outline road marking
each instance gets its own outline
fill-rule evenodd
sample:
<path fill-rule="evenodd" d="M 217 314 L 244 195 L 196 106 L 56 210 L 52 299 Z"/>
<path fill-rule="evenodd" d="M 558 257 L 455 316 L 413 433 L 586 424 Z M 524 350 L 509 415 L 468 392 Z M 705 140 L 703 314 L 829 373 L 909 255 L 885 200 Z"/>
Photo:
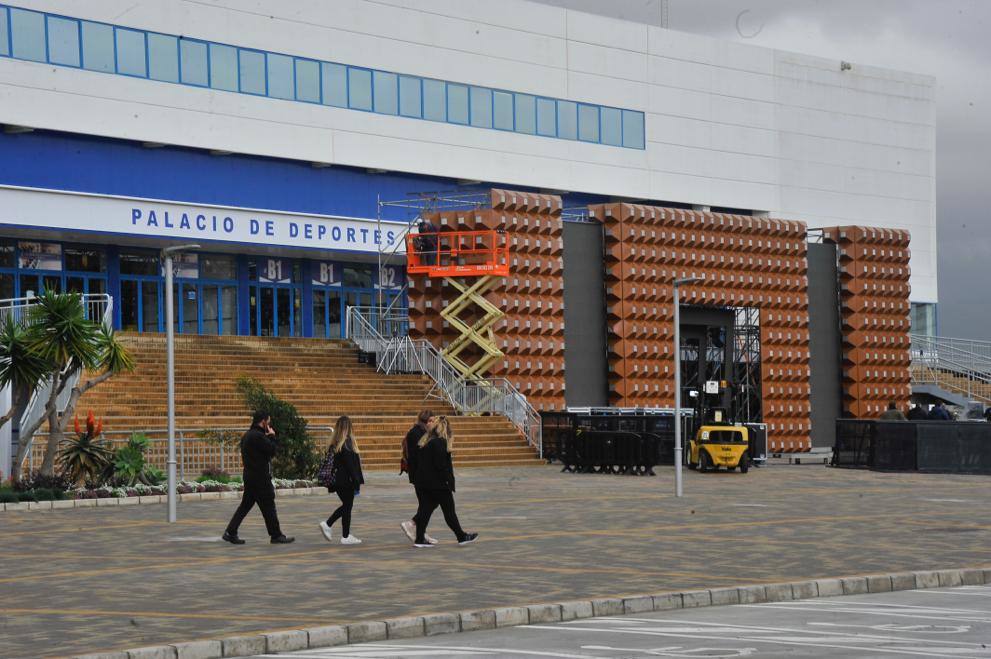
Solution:
<path fill-rule="evenodd" d="M 674 646 L 663 648 L 644 649 L 640 648 L 622 648 L 609 646 L 589 645 L 582 645 L 581 650 L 600 650 L 651 655 L 652 656 L 675 657 L 705 657 L 705 659 L 731 659 L 735 657 L 749 656 L 757 652 L 757 648 L 742 648 L 736 649 L 703 647 L 686 649 L 681 646 Z"/>
<path fill-rule="evenodd" d="M 519 649 L 463 646 L 449 646 L 390 644 L 366 644 L 364 645 L 297 652 L 292 655 L 280 654 L 266 654 L 257 656 L 283 659 L 287 656 L 298 656 L 313 659 L 338 659 L 348 657 L 372 659 L 413 656 L 445 656 L 468 653 L 483 656 L 512 656 L 516 655 L 542 657 L 550 657 L 560 659 L 596 659 L 596 656 L 580 654 Z"/>
<path fill-rule="evenodd" d="M 180 536 L 167 538 L 167 542 L 197 542 L 210 543 L 221 542 L 223 538 L 213 535 L 215 536 Z"/>
<path fill-rule="evenodd" d="M 969 592 L 956 592 L 944 591 L 940 592 L 938 591 L 914 590 L 910 592 L 920 593 L 959 596 L 991 598 L 991 590 L 987 593 Z"/>
<path fill-rule="evenodd" d="M 919 633 L 944 634 L 966 633 L 973 629 L 971 625 L 944 626 L 936 625 L 897 625 L 893 624 L 871 625 L 860 625 L 825 622 L 808 622 L 807 624 L 811 626 L 820 626 L 854 628 L 868 629 L 882 631 Z"/>
<path fill-rule="evenodd" d="M 770 506 L 766 504 L 748 503 L 737 503 L 729 505 L 732 507 L 749 508 L 769 508 Z"/>
<path fill-rule="evenodd" d="M 963 499 L 941 498 L 921 498 L 922 501 L 933 502 L 959 503 L 971 503 L 972 500 Z"/>
<path fill-rule="evenodd" d="M 830 608 L 830 612 L 855 613 L 861 615 L 873 615 L 936 620 L 948 622 L 972 622 L 991 623 L 991 618 L 983 617 L 956 617 L 933 615 L 923 615 L 921 611 L 916 613 L 899 613 L 890 609 L 884 610 L 879 609 L 845 608 Z M 816 609 L 799 606 L 775 605 L 765 605 L 740 605 L 742 606 L 795 611 L 816 611 Z"/>

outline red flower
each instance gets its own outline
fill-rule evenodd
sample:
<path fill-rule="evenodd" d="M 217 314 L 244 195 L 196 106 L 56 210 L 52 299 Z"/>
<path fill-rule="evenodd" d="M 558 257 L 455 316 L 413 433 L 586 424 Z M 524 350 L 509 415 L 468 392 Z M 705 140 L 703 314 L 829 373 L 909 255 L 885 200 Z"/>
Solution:
<path fill-rule="evenodd" d="M 81 434 L 80 421 L 79 423 L 78 415 L 76 415 L 74 419 L 74 430 L 77 435 Z"/>

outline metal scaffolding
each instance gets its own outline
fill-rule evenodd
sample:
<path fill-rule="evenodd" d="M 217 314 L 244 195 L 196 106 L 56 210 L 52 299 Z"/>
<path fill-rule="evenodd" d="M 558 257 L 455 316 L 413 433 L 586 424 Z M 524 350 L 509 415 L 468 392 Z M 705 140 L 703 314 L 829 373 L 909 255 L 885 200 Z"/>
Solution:
<path fill-rule="evenodd" d="M 760 310 L 754 307 L 739 307 L 734 309 L 735 313 L 733 344 L 733 366 L 734 386 L 732 392 L 732 409 L 733 417 L 737 422 L 754 423 L 762 422 L 761 345 L 760 332 Z"/>

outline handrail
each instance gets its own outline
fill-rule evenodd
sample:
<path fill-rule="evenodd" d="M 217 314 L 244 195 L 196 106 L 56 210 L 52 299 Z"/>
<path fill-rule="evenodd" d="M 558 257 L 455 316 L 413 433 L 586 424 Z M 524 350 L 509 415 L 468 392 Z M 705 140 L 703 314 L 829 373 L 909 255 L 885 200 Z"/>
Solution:
<path fill-rule="evenodd" d="M 445 398 L 460 414 L 497 414 L 507 417 L 523 434 L 529 443 L 543 458 L 540 416 L 520 391 L 504 378 L 469 380 L 448 363 L 434 345 L 428 341 L 411 339 L 406 332 L 397 332 L 397 319 L 374 307 L 347 307 L 346 333 L 349 339 L 362 351 L 376 353 L 377 369 L 385 374 L 402 373 L 422 373 L 428 376 Z M 392 336 L 386 339 L 382 331 Z"/>
<path fill-rule="evenodd" d="M 910 357 L 913 382 L 935 384 L 946 389 L 964 394 L 969 399 L 976 397 L 988 400 L 991 387 L 991 342 L 987 342 L 912 334 L 911 339 Z M 953 378 L 947 376 L 956 376 L 958 380 Z"/>

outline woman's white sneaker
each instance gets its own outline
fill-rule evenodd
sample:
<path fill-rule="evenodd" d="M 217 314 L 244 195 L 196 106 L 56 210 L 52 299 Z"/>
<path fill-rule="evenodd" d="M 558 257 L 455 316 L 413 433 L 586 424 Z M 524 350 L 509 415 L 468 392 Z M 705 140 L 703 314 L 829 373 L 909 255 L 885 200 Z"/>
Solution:
<path fill-rule="evenodd" d="M 352 535 L 342 537 L 341 542 L 342 545 L 352 545 L 361 544 L 362 542 L 361 540 Z"/>
<path fill-rule="evenodd" d="M 325 520 L 320 523 L 320 528 L 324 536 L 327 541 L 333 541 L 333 532 L 332 527 L 327 524 Z"/>
<path fill-rule="evenodd" d="M 432 548 L 436 546 L 434 544 L 426 543 L 414 543 L 414 547 L 417 548 Z"/>

